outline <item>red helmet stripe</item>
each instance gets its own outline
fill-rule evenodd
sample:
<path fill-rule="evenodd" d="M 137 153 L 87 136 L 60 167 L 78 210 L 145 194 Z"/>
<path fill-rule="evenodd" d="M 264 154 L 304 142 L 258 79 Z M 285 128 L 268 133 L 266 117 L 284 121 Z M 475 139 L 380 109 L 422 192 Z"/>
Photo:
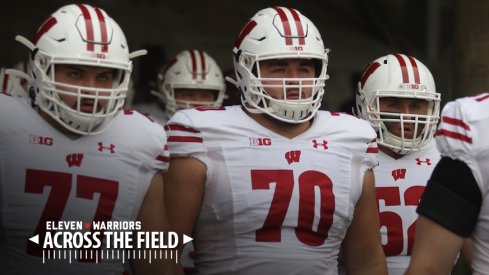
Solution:
<path fill-rule="evenodd" d="M 373 62 L 375 63 L 371 63 L 364 72 L 360 80 L 360 87 L 363 89 L 365 83 L 369 77 L 376 69 L 380 67 L 380 64 L 377 62 Z"/>
<path fill-rule="evenodd" d="M 163 71 L 163 75 L 165 75 L 168 70 L 177 62 L 177 59 L 175 58 L 173 59 L 169 62 L 167 64 L 164 68 Z"/>
<path fill-rule="evenodd" d="M 404 83 L 408 83 L 409 81 L 409 79 L 406 64 L 403 58 L 400 54 L 393 54 L 397 59 L 400 65 L 402 74 L 403 82 Z"/>
<path fill-rule="evenodd" d="M 420 84 L 420 80 L 419 71 L 417 64 L 415 60 L 412 56 L 407 56 L 413 68 L 413 72 L 415 80 L 415 83 Z"/>
<path fill-rule="evenodd" d="M 299 45 L 305 45 L 304 31 L 303 28 L 301 20 L 296 10 L 291 8 L 288 8 L 288 9 L 291 13 L 293 17 L 294 18 L 298 33 L 299 39 Z"/>
<path fill-rule="evenodd" d="M 278 14 L 282 22 L 283 27 L 284 29 L 284 33 L 286 41 L 286 45 L 292 45 L 292 41 L 290 25 L 287 17 L 284 11 L 279 7 L 273 7 L 273 8 Z"/>
<path fill-rule="evenodd" d="M 96 13 L 100 24 L 101 37 L 102 41 L 102 52 L 108 52 L 108 45 L 107 28 L 105 20 L 105 18 L 102 13 L 100 9 L 96 7 L 94 7 Z"/>
<path fill-rule="evenodd" d="M 236 42 L 235 43 L 235 47 L 239 49 L 240 46 L 245 37 L 252 31 L 257 24 L 256 21 L 252 20 L 250 21 L 249 21 L 240 33 Z"/>
<path fill-rule="evenodd" d="M 206 76 L 206 62 L 205 57 L 202 51 L 202 50 L 199 49 L 198 51 L 201 61 L 201 70 L 202 80 L 205 80 Z"/>
<path fill-rule="evenodd" d="M 77 4 L 77 5 L 80 9 L 82 12 L 85 22 L 86 31 L 87 37 L 87 51 L 94 51 L 94 42 L 93 44 L 94 38 L 93 25 L 92 23 L 91 16 L 87 8 L 82 4 Z"/>
<path fill-rule="evenodd" d="M 191 55 L 192 71 L 192 79 L 196 79 L 196 72 L 197 74 L 196 69 L 197 71 L 196 59 L 195 54 L 193 50 L 189 50 L 190 55 Z"/>
<path fill-rule="evenodd" d="M 52 28 L 57 22 L 56 18 L 52 17 L 50 17 L 44 22 L 38 30 L 34 38 L 33 43 L 36 44 L 42 36 Z"/>

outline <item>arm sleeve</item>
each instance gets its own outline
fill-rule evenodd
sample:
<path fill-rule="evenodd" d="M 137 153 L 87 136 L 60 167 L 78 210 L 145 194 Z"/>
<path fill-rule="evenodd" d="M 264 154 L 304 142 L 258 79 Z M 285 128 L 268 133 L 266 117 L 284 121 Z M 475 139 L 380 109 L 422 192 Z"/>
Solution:
<path fill-rule="evenodd" d="M 167 135 L 168 145 L 171 157 L 197 157 L 203 155 L 206 151 L 204 144 L 204 139 L 200 130 L 194 126 L 192 121 L 185 112 L 180 111 L 176 113 L 164 127 Z"/>
<path fill-rule="evenodd" d="M 437 147 L 443 157 L 435 168 L 423 194 L 418 209 L 418 213 L 429 218 L 455 233 L 465 237 L 470 236 L 477 222 L 482 202 L 482 194 L 486 192 L 482 187 L 480 172 L 474 147 L 476 131 L 467 112 L 471 110 L 470 101 L 466 99 L 449 102 L 443 110 L 440 125 L 435 135 Z"/>
<path fill-rule="evenodd" d="M 435 168 L 422 196 L 420 203 L 417 209 L 418 213 L 438 223 L 447 229 L 458 235 L 465 237 L 470 236 L 477 222 L 482 202 L 482 195 L 470 168 L 464 162 L 446 157 L 443 157 Z"/>

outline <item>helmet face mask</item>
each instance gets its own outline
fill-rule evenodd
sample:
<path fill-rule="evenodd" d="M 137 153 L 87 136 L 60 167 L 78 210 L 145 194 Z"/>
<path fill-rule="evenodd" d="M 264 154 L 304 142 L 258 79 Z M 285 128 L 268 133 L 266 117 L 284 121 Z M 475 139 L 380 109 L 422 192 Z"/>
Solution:
<path fill-rule="evenodd" d="M 158 91 L 153 93 L 157 96 L 165 107 L 165 111 L 168 117 L 172 115 L 178 110 L 186 109 L 199 106 L 221 106 L 225 96 L 225 85 L 223 75 L 219 67 L 213 58 L 205 52 L 201 50 L 186 50 L 181 52 L 171 61 L 164 67 L 158 76 Z M 198 90 L 213 91 L 215 95 L 211 101 L 201 101 L 186 99 L 177 99 L 177 94 L 179 89 L 186 90 Z"/>
<path fill-rule="evenodd" d="M 78 134 L 84 129 L 95 129 L 100 130 L 99 126 L 109 126 L 104 124 L 104 122 L 109 123 L 108 118 L 113 118 L 123 106 L 126 92 L 127 83 L 119 83 L 121 80 L 121 72 L 116 70 L 111 87 L 93 87 L 76 85 L 63 81 L 57 81 L 55 75 L 64 64 L 52 64 L 49 75 L 44 77 L 43 88 L 37 96 L 44 100 L 38 103 L 40 107 L 50 111 L 48 113 L 56 119 L 61 124 L 66 127 L 77 127 L 74 132 Z M 92 102 L 93 107 L 91 111 L 84 111 L 83 106 L 85 102 Z M 88 71 L 101 69 L 89 66 L 77 66 L 74 68 L 84 68 Z M 94 134 L 99 132 L 88 132 Z"/>
<path fill-rule="evenodd" d="M 319 108 L 324 94 L 324 86 L 327 79 L 328 50 L 325 50 L 321 36 L 312 22 L 296 10 L 282 7 L 262 9 L 248 22 L 239 35 L 234 49 L 235 57 L 234 64 L 238 88 L 242 94 L 241 100 L 244 107 L 251 113 L 264 113 L 276 119 L 290 123 L 300 123 L 310 120 Z M 263 77 L 260 71 L 260 63 L 269 60 L 294 60 L 297 59 L 312 60 L 315 65 L 315 76 L 311 78 L 269 78 Z M 287 99 L 286 91 L 290 89 L 299 89 L 299 96 L 303 95 L 305 90 L 311 90 L 311 97 Z M 267 93 L 267 88 L 282 88 L 282 97 L 276 98 Z"/>
<path fill-rule="evenodd" d="M 97 134 L 107 130 L 114 118 L 122 108 L 128 87 L 132 66 L 125 37 L 118 24 L 101 9 L 83 4 L 73 4 L 62 7 L 50 16 L 39 29 L 34 39 L 35 48 L 32 55 L 30 76 L 35 95 L 35 102 L 42 111 L 46 113 L 61 125 L 75 134 L 84 135 Z M 57 82 L 55 78 L 55 71 L 58 65 L 68 65 L 76 67 L 89 67 L 104 68 L 114 70 L 114 76 L 112 86 L 107 88 L 86 87 L 67 83 Z M 84 100 L 91 100 L 98 104 L 104 101 L 103 108 L 87 112 L 81 111 L 80 106 Z M 77 97 L 77 103 L 74 108 L 63 101 L 63 96 L 71 95 Z"/>
<path fill-rule="evenodd" d="M 364 119 L 368 120 L 378 134 L 377 143 L 388 148 L 394 152 L 402 155 L 414 151 L 422 150 L 431 144 L 439 118 L 440 108 L 440 94 L 436 92 L 435 84 L 431 73 L 423 63 L 410 56 L 395 54 L 379 58 L 369 65 L 358 84 L 357 100 L 357 114 Z M 426 112 L 422 114 L 416 113 L 389 112 L 381 109 L 381 102 L 382 98 L 389 98 L 426 101 Z M 397 134 L 388 129 L 390 125 L 395 125 L 401 129 Z M 411 135 L 407 135 L 404 129 L 411 129 Z"/>

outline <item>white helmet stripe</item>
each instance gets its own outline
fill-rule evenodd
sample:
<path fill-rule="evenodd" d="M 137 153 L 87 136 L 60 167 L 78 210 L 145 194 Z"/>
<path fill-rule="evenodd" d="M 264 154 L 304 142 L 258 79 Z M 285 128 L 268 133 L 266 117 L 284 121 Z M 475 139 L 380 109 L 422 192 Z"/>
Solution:
<path fill-rule="evenodd" d="M 102 52 L 108 52 L 108 39 L 107 28 L 105 20 L 105 18 L 103 15 L 103 14 L 99 8 L 94 7 L 94 9 L 97 15 L 98 21 L 99 19 L 101 38 L 102 48 Z"/>
<path fill-rule="evenodd" d="M 414 80 L 415 83 L 420 84 L 420 80 L 419 71 L 417 64 L 415 60 L 412 56 L 407 56 L 413 68 Z"/>
<path fill-rule="evenodd" d="M 85 5 L 81 4 L 77 4 L 77 5 L 80 9 L 82 12 L 84 18 L 86 31 L 87 45 L 87 51 L 94 51 L 94 44 L 92 43 L 94 40 L 93 26 L 90 13 Z"/>
<path fill-rule="evenodd" d="M 299 39 L 299 45 L 305 45 L 305 41 L 304 34 L 303 26 L 299 16 L 296 10 L 291 8 L 288 8 L 294 19 L 297 30 L 297 32 Z"/>
<path fill-rule="evenodd" d="M 416 62 L 413 57 L 404 55 L 402 54 L 393 54 L 396 58 L 400 64 L 403 82 L 404 83 L 410 83 L 409 78 L 410 80 L 409 75 L 407 63 L 406 64 L 405 58 L 407 58 L 413 69 L 412 74 L 414 78 L 414 83 L 420 84 L 419 70 Z"/>
<path fill-rule="evenodd" d="M 292 45 L 293 40 L 292 38 L 299 38 L 299 45 L 305 45 L 304 32 L 303 27 L 298 13 L 294 9 L 288 8 L 287 9 L 294 19 L 290 21 L 288 16 L 284 9 L 280 7 L 274 7 L 274 9 L 278 14 L 281 20 L 286 41 L 286 45 Z M 290 22 L 294 22 L 294 25 L 296 33 L 293 36 Z"/>
<path fill-rule="evenodd" d="M 108 47 L 107 43 L 108 41 L 107 28 L 104 16 L 100 9 L 85 5 L 81 4 L 76 4 L 82 12 L 84 18 L 86 31 L 87 51 L 95 51 L 95 44 L 100 44 L 101 50 L 103 52 L 108 52 Z M 98 29 L 94 29 L 94 23 L 100 27 Z M 98 24 L 96 22 L 93 18 L 97 18 Z M 93 13 L 96 16 L 92 16 Z"/>

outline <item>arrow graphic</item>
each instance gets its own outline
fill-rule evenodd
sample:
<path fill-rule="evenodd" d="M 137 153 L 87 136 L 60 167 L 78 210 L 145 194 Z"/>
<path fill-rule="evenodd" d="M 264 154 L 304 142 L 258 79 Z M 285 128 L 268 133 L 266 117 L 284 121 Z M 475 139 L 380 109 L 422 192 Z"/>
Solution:
<path fill-rule="evenodd" d="M 30 238 L 28 239 L 31 241 L 37 244 L 39 244 L 39 235 L 36 235 Z"/>
<path fill-rule="evenodd" d="M 183 244 L 185 244 L 193 240 L 194 239 L 184 234 L 183 235 Z"/>

